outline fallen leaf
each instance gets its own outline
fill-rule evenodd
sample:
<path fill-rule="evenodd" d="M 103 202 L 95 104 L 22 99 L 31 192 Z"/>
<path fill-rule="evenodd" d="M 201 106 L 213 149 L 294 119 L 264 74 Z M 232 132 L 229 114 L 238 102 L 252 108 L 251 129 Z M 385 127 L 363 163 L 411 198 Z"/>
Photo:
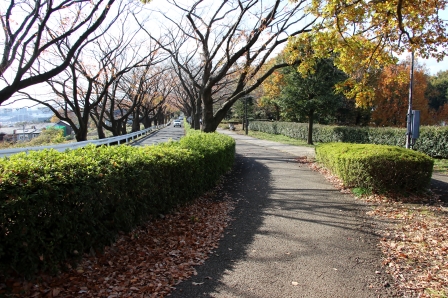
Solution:
<path fill-rule="evenodd" d="M 59 290 L 61 289 L 56 288 L 52 290 L 52 294 L 54 298 L 55 297 L 59 295 L 61 291 Z"/>
<path fill-rule="evenodd" d="M 11 281 L 21 293 L 20 297 L 26 298 L 33 297 L 128 297 L 166 297 L 174 287 L 182 281 L 198 273 L 194 267 L 202 264 L 217 247 L 226 227 L 232 219 L 229 214 L 233 207 L 233 200 L 229 196 L 227 200 L 216 200 L 210 192 L 207 198 L 200 198 L 188 205 L 183 206 L 171 214 L 167 214 L 162 218 L 155 218 L 141 225 L 128 233 L 120 233 L 117 237 L 116 242 L 105 248 L 102 253 L 90 254 L 85 254 L 82 260 L 73 269 L 69 268 L 58 276 L 53 277 L 42 274 L 34 281 L 32 287 L 27 287 L 24 279 L 17 277 Z M 190 221 L 193 215 L 200 220 Z M 6 282 L 0 279 L 0 285 Z M 194 283 L 199 286 L 204 282 Z M 212 279 L 210 276 L 204 279 Z M 220 192 L 218 187 L 216 193 Z"/>

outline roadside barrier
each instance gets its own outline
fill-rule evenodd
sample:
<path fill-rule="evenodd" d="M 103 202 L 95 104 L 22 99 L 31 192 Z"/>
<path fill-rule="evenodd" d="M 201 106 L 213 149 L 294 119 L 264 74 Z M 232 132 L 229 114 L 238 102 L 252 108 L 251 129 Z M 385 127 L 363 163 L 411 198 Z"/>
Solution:
<path fill-rule="evenodd" d="M 106 145 L 119 144 L 132 142 L 133 140 L 145 135 L 155 130 L 165 127 L 165 125 L 160 125 L 156 126 L 153 126 L 143 130 L 124 135 L 118 136 L 95 140 L 90 140 L 57 145 L 39 146 L 6 149 L 0 150 L 0 157 L 6 157 L 15 154 L 23 152 L 27 153 L 31 151 L 38 151 L 46 149 L 53 149 L 60 152 L 63 152 L 68 149 L 74 149 L 84 147 L 88 145 L 93 144 L 97 146 Z"/>

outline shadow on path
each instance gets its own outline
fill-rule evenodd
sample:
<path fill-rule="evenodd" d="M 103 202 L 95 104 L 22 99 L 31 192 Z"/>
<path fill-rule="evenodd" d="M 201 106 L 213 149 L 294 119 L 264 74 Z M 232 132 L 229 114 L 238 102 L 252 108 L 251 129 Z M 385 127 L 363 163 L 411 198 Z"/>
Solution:
<path fill-rule="evenodd" d="M 365 215 L 366 206 L 355 202 L 353 197 L 340 193 L 319 174 L 295 162 L 293 156 L 277 150 L 244 141 L 238 141 L 236 160 L 233 171 L 226 178 L 222 196 L 234 199 L 236 204 L 233 214 L 234 220 L 225 231 L 218 248 L 203 265 L 196 268 L 197 275 L 180 283 L 169 297 L 202 297 L 237 298 L 244 297 L 253 298 L 291 297 L 396 297 L 392 287 L 385 288 L 384 284 L 392 284 L 390 276 L 376 273 L 381 271 L 381 253 L 377 247 L 378 239 L 374 222 Z"/>
<path fill-rule="evenodd" d="M 233 170 L 225 178 L 226 183 L 221 196 L 229 195 L 236 203 L 232 216 L 234 219 L 226 230 L 224 237 L 221 241 L 219 246 L 205 263 L 205 264 L 196 268 L 198 274 L 178 285 L 176 290 L 169 297 L 210 297 L 209 294 L 217 289 L 221 283 L 219 282 L 224 273 L 232 270 L 234 262 L 245 258 L 248 245 L 253 242 L 254 236 L 261 225 L 263 221 L 263 214 L 269 203 L 268 196 L 270 187 L 269 180 L 270 175 L 269 170 L 266 166 L 250 158 L 245 158 L 237 153 L 235 160 L 235 164 Z M 201 284 L 195 286 L 193 282 Z"/>
<path fill-rule="evenodd" d="M 444 203 L 445 206 L 448 206 L 448 176 L 446 175 L 441 174 L 437 173 L 433 173 L 430 186 L 432 191 L 437 195 L 438 195 L 440 200 Z"/>

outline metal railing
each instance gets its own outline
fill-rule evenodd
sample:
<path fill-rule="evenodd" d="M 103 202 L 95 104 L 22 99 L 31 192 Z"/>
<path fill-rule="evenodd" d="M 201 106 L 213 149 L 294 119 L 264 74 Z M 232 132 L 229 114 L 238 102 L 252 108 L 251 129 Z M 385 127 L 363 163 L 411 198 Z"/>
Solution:
<path fill-rule="evenodd" d="M 155 130 L 165 127 L 165 125 L 160 125 L 156 126 L 153 126 L 149 128 L 136 132 L 124 135 L 118 136 L 95 140 L 90 140 L 57 145 L 39 146 L 15 148 L 0 150 L 0 157 L 5 157 L 22 152 L 26 152 L 27 153 L 31 151 L 37 151 L 47 149 L 53 149 L 58 151 L 63 152 L 68 149 L 75 149 L 87 146 L 87 145 L 92 144 L 99 146 L 104 145 L 110 146 L 112 144 L 122 144 L 131 142 L 134 140 Z"/>

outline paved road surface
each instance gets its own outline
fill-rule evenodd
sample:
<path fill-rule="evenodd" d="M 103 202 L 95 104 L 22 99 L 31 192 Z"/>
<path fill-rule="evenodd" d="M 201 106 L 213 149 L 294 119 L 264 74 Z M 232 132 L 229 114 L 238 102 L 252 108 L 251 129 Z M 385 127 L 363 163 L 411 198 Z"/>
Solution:
<path fill-rule="evenodd" d="M 166 142 L 170 140 L 176 141 L 178 140 L 185 135 L 185 131 L 183 125 L 181 128 L 177 127 L 173 127 L 173 125 L 171 125 L 156 131 L 153 133 L 132 143 L 133 146 L 153 145 Z"/>
<path fill-rule="evenodd" d="M 432 189 L 434 193 L 438 195 L 440 200 L 447 206 L 448 206 L 448 176 L 436 172 L 432 174 L 431 185 L 431 189 Z"/>
<path fill-rule="evenodd" d="M 321 175 L 296 162 L 295 157 L 311 153 L 306 149 L 259 140 L 225 131 L 221 132 L 230 134 L 237 140 L 235 168 L 226 179 L 223 195 L 227 194 L 237 202 L 233 214 L 234 220 L 228 228 L 218 248 L 202 266 L 197 267 L 197 275 L 177 286 L 171 297 L 273 298 L 280 297 L 391 297 L 396 296 L 391 277 L 381 269 L 381 253 L 377 247 L 378 237 L 375 233 L 378 222 L 366 216 L 367 206 L 354 200 L 352 196 L 340 193 Z"/>

